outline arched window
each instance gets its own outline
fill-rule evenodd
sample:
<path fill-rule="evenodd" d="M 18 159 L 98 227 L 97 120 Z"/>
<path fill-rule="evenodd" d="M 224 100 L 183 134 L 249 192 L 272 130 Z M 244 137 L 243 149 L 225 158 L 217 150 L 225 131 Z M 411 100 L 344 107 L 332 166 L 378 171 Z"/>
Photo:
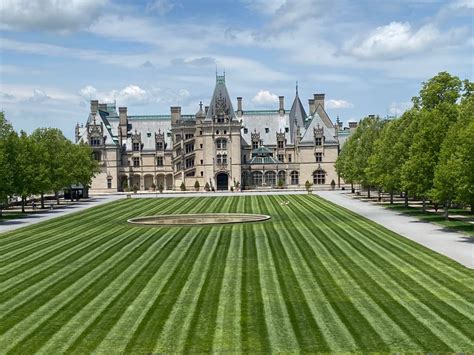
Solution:
<path fill-rule="evenodd" d="M 291 181 L 291 185 L 299 185 L 299 172 L 297 171 L 293 171 L 290 173 Z"/>
<path fill-rule="evenodd" d="M 265 172 L 265 184 L 268 186 L 272 186 L 276 185 L 276 173 L 273 171 L 269 171 Z"/>
<path fill-rule="evenodd" d="M 222 139 L 217 139 L 216 142 L 216 148 L 220 150 L 227 149 L 227 141 L 228 140 L 220 138 Z"/>
<path fill-rule="evenodd" d="M 252 184 L 255 186 L 262 186 L 263 178 L 263 173 L 259 171 L 256 171 L 252 173 Z"/>
<path fill-rule="evenodd" d="M 281 180 L 285 186 L 286 182 L 286 172 L 282 170 L 278 172 L 278 184 Z"/>
<path fill-rule="evenodd" d="M 325 184 L 325 180 L 326 172 L 322 169 L 321 168 L 313 172 L 313 184 L 317 185 L 324 184 Z"/>

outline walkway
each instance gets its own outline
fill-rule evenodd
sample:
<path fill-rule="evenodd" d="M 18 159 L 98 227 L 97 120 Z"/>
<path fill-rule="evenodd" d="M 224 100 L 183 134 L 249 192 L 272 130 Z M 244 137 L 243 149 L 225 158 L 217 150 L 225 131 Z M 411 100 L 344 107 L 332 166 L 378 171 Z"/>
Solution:
<path fill-rule="evenodd" d="M 345 192 L 337 191 L 317 191 L 316 194 L 329 201 L 346 208 L 367 218 L 401 235 L 430 249 L 448 257 L 469 268 L 474 269 L 474 238 L 459 233 L 447 231 L 442 227 L 394 212 L 383 207 L 348 197 Z"/>
<path fill-rule="evenodd" d="M 99 195 L 97 196 L 93 196 L 87 200 L 77 202 L 70 204 L 58 205 L 60 206 L 54 205 L 54 209 L 51 211 L 47 210 L 34 213 L 18 219 L 4 220 L 0 220 L 0 233 L 6 232 L 12 230 L 44 221 L 61 216 L 70 214 L 76 212 L 98 205 L 126 197 L 122 195 Z"/>

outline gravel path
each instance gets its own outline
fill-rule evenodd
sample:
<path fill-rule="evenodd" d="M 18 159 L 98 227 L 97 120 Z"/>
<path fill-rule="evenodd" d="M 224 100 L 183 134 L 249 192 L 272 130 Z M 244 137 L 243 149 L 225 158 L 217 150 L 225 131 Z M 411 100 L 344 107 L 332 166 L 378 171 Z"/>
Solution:
<path fill-rule="evenodd" d="M 4 220 L 0 221 L 0 233 L 5 232 L 23 227 L 61 216 L 73 213 L 79 211 L 114 200 L 125 198 L 123 195 L 98 195 L 92 197 L 86 201 L 81 201 L 67 205 L 66 204 L 57 206 L 55 203 L 52 211 L 45 211 L 34 213 L 22 218 L 9 220 Z"/>
<path fill-rule="evenodd" d="M 373 204 L 369 202 L 365 202 L 346 196 L 346 193 L 338 191 L 318 191 L 316 194 L 329 201 L 346 208 L 367 218 L 397 233 L 430 249 L 448 257 L 469 268 L 474 269 L 474 238 L 455 232 L 448 231 L 437 225 L 412 218 Z"/>

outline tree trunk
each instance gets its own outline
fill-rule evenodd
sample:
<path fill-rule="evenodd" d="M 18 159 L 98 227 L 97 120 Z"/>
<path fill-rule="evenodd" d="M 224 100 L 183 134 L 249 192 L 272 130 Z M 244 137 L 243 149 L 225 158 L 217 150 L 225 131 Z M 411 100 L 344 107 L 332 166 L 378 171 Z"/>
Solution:
<path fill-rule="evenodd" d="M 444 205 L 444 217 L 446 220 L 449 219 L 449 204 L 447 200 Z"/>
<path fill-rule="evenodd" d="M 404 193 L 404 207 L 407 208 L 409 207 L 408 200 L 408 193 L 406 190 Z"/>
<path fill-rule="evenodd" d="M 390 204 L 393 204 L 393 200 L 394 196 L 393 190 L 391 191 L 390 192 Z"/>
<path fill-rule="evenodd" d="M 471 212 L 469 213 L 474 214 L 474 203 L 471 203 L 470 208 L 471 206 L 470 211 Z"/>
<path fill-rule="evenodd" d="M 426 199 L 424 196 L 422 199 L 422 212 L 425 213 L 426 211 Z"/>
<path fill-rule="evenodd" d="M 41 193 L 41 209 L 42 209 L 46 208 L 44 206 L 44 193 Z"/>
<path fill-rule="evenodd" d="M 22 196 L 21 199 L 21 203 L 22 213 L 25 213 L 25 197 Z"/>
<path fill-rule="evenodd" d="M 352 182 L 351 184 L 351 193 L 354 194 L 355 192 L 354 186 Z"/>
<path fill-rule="evenodd" d="M 378 191 L 378 202 L 382 202 L 381 193 L 381 189 L 379 186 Z"/>
<path fill-rule="evenodd" d="M 55 192 L 56 199 L 57 203 L 57 205 L 60 205 L 60 201 L 59 194 L 58 192 Z"/>
<path fill-rule="evenodd" d="M 371 189 L 369 184 L 368 189 L 368 196 L 369 200 L 371 197 L 370 192 L 371 194 Z"/>

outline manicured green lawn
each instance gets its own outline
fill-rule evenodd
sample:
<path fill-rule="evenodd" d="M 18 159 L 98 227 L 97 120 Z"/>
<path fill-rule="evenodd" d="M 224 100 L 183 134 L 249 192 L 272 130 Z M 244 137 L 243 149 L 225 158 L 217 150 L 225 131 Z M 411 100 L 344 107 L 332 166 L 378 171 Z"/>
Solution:
<path fill-rule="evenodd" d="M 53 354 L 62 352 L 73 353 L 203 352 L 208 351 L 225 352 L 303 352 L 355 351 L 392 352 L 399 351 L 474 352 L 474 273 L 447 258 L 443 257 L 351 213 L 311 195 L 295 196 L 217 197 L 122 200 L 5 234 L 0 235 L 0 352 Z M 151 227 L 128 225 L 126 219 L 134 216 L 175 213 L 230 212 L 268 213 L 273 219 L 262 223 L 198 227 Z"/>

